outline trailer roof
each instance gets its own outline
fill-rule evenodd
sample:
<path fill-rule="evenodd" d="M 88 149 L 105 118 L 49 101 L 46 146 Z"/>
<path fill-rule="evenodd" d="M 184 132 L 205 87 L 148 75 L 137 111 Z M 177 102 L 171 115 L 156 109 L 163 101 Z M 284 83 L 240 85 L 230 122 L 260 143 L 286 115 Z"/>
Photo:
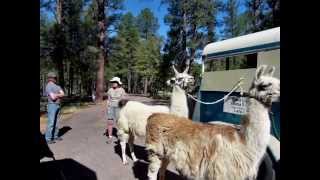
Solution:
<path fill-rule="evenodd" d="M 209 59 L 236 55 L 241 54 L 246 54 L 253 53 L 261 51 L 276 49 L 280 48 L 280 27 L 276 27 L 268 30 L 258 32 L 229 39 L 208 44 L 205 47 L 202 54 L 208 57 Z"/>

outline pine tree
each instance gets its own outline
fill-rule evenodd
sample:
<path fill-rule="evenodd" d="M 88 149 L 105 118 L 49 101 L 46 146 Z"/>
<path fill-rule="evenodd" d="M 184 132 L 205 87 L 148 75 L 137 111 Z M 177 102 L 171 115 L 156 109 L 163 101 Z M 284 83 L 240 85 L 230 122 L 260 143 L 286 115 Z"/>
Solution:
<path fill-rule="evenodd" d="M 145 96 L 148 92 L 148 88 L 152 83 L 158 73 L 158 69 L 159 69 L 161 55 L 160 54 L 160 41 L 158 38 L 151 36 L 146 40 L 142 40 L 140 44 L 140 47 L 138 51 L 138 57 L 137 62 L 135 68 L 138 73 L 143 80 L 144 90 L 144 91 Z"/>
<path fill-rule="evenodd" d="M 264 28 L 265 15 L 264 13 L 265 5 L 264 0 L 247 0 L 246 3 L 248 13 L 249 23 L 250 24 L 249 27 L 250 32 L 257 32 L 263 30 Z"/>
<path fill-rule="evenodd" d="M 188 1 L 184 0 L 180 1 L 176 0 L 163 0 L 162 2 L 168 4 L 168 14 L 165 18 L 165 22 L 170 26 L 170 30 L 168 33 L 169 40 L 167 42 L 164 50 L 168 53 L 168 57 L 172 58 L 173 62 L 178 65 L 178 69 L 183 70 L 187 64 L 188 65 L 192 64 L 195 58 L 199 56 L 199 51 L 208 41 L 208 36 L 213 41 L 214 34 L 215 18 L 218 1 L 206 0 L 190 0 Z"/>
<path fill-rule="evenodd" d="M 135 84 L 135 88 L 137 84 L 137 80 L 139 77 L 143 80 L 144 92 L 145 96 L 148 92 L 148 89 L 151 85 L 155 74 L 157 74 L 157 70 L 160 59 L 160 41 L 157 35 L 157 31 L 159 27 L 158 21 L 157 19 L 150 10 L 151 9 L 145 8 L 147 9 L 143 9 L 137 17 L 137 26 L 139 29 L 140 35 L 142 38 L 139 51 L 138 52 L 138 56 L 139 56 L 136 67 L 137 74 L 135 74 L 134 78 Z"/>
<path fill-rule="evenodd" d="M 267 3 L 268 9 L 266 15 L 266 22 L 265 24 L 266 28 L 272 28 L 280 26 L 280 0 L 266 0 L 266 5 Z"/>
<path fill-rule="evenodd" d="M 137 17 L 137 26 L 139 29 L 140 34 L 142 38 L 147 39 L 151 36 L 156 36 L 156 33 L 159 28 L 158 19 L 157 19 L 149 8 L 144 8 L 146 9 L 141 10 L 140 14 Z"/>
<path fill-rule="evenodd" d="M 238 0 L 227 0 L 225 7 L 225 10 L 226 14 L 224 17 L 224 27 L 225 25 L 224 34 L 224 38 L 226 39 L 238 36 L 240 35 L 240 30 L 238 20 L 239 22 L 239 14 L 238 10 L 239 8 L 239 4 Z"/>
<path fill-rule="evenodd" d="M 116 45 L 115 46 L 116 51 L 114 51 L 112 60 L 117 62 L 112 62 L 113 66 L 117 66 L 120 68 L 116 68 L 117 72 L 123 77 L 126 77 L 126 79 L 128 91 L 130 94 L 132 91 L 132 78 L 134 71 L 134 67 L 137 60 L 137 51 L 139 47 L 140 42 L 139 41 L 139 33 L 138 29 L 135 25 L 135 17 L 130 13 L 126 13 L 122 18 L 119 26 L 119 30 L 117 36 L 115 40 Z"/>
<path fill-rule="evenodd" d="M 97 12 L 96 17 L 98 29 L 98 33 L 97 48 L 98 46 L 100 52 L 98 56 L 98 66 L 96 84 L 96 100 L 97 102 L 101 102 L 103 100 L 104 86 L 105 65 L 105 61 L 107 61 L 107 57 L 106 55 L 107 51 L 106 42 L 108 38 L 107 30 L 108 30 L 116 18 L 117 13 L 114 12 L 122 8 L 122 0 L 96 0 L 97 6 Z M 108 12 L 107 14 L 105 13 Z"/>

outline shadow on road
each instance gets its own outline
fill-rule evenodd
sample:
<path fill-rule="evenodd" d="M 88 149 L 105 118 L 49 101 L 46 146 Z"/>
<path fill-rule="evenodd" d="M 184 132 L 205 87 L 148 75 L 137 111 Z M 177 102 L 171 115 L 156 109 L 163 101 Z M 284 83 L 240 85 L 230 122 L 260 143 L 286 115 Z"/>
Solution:
<path fill-rule="evenodd" d="M 147 151 L 146 151 L 144 146 L 134 145 L 134 152 L 137 158 L 141 160 L 143 160 L 147 162 L 148 162 L 148 160 Z M 121 161 L 122 158 L 121 155 L 122 154 L 121 147 L 119 141 L 117 141 L 115 147 L 114 145 L 114 149 L 115 153 L 119 155 Z M 131 158 L 131 157 L 128 144 L 126 146 L 126 155 Z"/>
<path fill-rule="evenodd" d="M 72 159 L 63 159 L 61 160 L 55 160 L 44 162 L 40 162 L 40 170 L 41 178 L 39 179 L 46 180 L 97 180 L 96 173 L 92 170 L 81 164 Z M 52 151 L 50 149 L 45 139 L 44 135 L 41 132 L 39 133 L 40 137 L 40 160 L 45 157 L 51 158 L 54 159 L 54 155 Z"/>
<path fill-rule="evenodd" d="M 96 173 L 92 170 L 72 159 L 61 159 L 63 160 L 58 160 L 40 163 L 40 167 L 41 179 L 46 180 L 97 180 L 97 178 Z"/>
<path fill-rule="evenodd" d="M 52 158 L 54 157 L 54 155 L 52 151 L 50 149 L 45 139 L 44 135 L 40 132 L 39 134 L 40 138 L 40 160 L 45 157 Z"/>
<path fill-rule="evenodd" d="M 145 180 L 149 179 L 147 177 L 148 167 L 148 163 L 143 162 L 139 161 L 137 162 L 136 162 L 132 168 L 135 178 L 139 179 L 140 180 Z M 166 180 L 184 180 L 183 178 L 175 173 L 172 172 L 168 170 L 166 172 Z"/>
<path fill-rule="evenodd" d="M 59 138 L 60 137 L 62 136 L 70 130 L 73 129 L 69 126 L 65 126 L 61 128 L 60 127 L 58 134 Z"/>

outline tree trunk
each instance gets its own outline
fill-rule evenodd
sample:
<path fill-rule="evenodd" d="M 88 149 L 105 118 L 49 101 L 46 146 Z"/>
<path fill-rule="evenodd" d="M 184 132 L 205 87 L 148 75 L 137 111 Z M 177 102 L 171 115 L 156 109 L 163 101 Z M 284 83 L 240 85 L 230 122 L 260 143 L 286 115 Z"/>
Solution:
<path fill-rule="evenodd" d="M 97 102 L 101 102 L 103 100 L 104 86 L 104 60 L 105 62 L 104 56 L 104 52 L 101 50 L 100 50 L 98 62 L 98 70 L 97 74 L 96 91 L 96 100 Z"/>
<path fill-rule="evenodd" d="M 90 79 L 90 87 L 89 85 L 90 89 L 89 91 L 88 89 L 88 95 L 93 95 L 91 94 L 95 92 L 95 84 L 93 79 Z"/>
<path fill-rule="evenodd" d="M 144 95 L 147 95 L 148 87 L 148 79 L 146 76 L 144 79 Z"/>
<path fill-rule="evenodd" d="M 59 54 L 56 60 L 57 64 L 58 74 L 58 82 L 62 89 L 64 89 L 65 84 L 64 81 L 64 66 L 63 61 L 62 52 L 57 53 Z"/>
<path fill-rule="evenodd" d="M 207 43 L 207 44 L 215 41 L 214 30 L 214 21 L 209 21 L 207 25 L 208 34 Z"/>
<path fill-rule="evenodd" d="M 134 59 L 133 52 L 133 51 L 131 48 L 129 53 L 130 57 L 130 61 L 128 63 L 128 71 L 127 75 L 128 85 L 128 92 L 131 93 L 132 93 L 132 79 L 134 75 L 132 68 L 133 66 L 132 60 Z"/>
<path fill-rule="evenodd" d="M 138 79 L 138 74 L 136 73 L 134 73 L 134 77 L 133 88 L 133 93 L 135 93 L 136 95 L 137 91 Z"/>
<path fill-rule="evenodd" d="M 57 0 L 56 10 L 56 14 L 57 18 L 56 16 L 57 22 L 59 24 L 63 23 L 62 22 L 62 10 L 63 0 Z"/>
<path fill-rule="evenodd" d="M 252 5 L 251 14 L 252 12 L 252 27 L 253 25 L 252 30 L 254 32 L 256 32 L 260 30 L 260 24 L 261 18 L 260 20 L 259 16 L 261 12 L 260 13 L 260 8 L 262 1 L 260 0 L 253 0 Z"/>
<path fill-rule="evenodd" d="M 83 82 L 85 86 L 86 95 L 89 96 L 93 94 L 91 93 L 95 91 L 93 91 L 92 80 L 91 79 L 83 78 Z"/>
<path fill-rule="evenodd" d="M 80 97 L 84 97 L 82 95 L 82 90 L 83 82 L 81 78 L 79 77 L 80 78 L 76 78 L 78 79 L 78 83 L 79 93 Z"/>
<path fill-rule="evenodd" d="M 183 50 L 182 54 L 183 58 L 182 56 L 182 63 L 181 61 L 180 66 L 179 68 L 181 72 L 185 67 L 187 62 L 187 20 L 186 3 L 187 3 L 186 0 L 184 0 L 183 3 L 183 19 L 182 36 L 182 52 Z"/>
<path fill-rule="evenodd" d="M 193 62 L 194 62 L 196 50 L 196 47 L 192 47 L 194 48 L 190 48 L 190 57 L 186 64 L 186 66 L 190 67 L 189 68 L 187 73 L 190 73 L 191 71 Z M 196 43 L 197 39 L 197 28 L 196 24 L 193 24 L 192 27 L 192 42 L 195 43 Z"/>
<path fill-rule="evenodd" d="M 97 0 L 98 6 L 98 26 L 99 30 L 98 35 L 98 39 L 97 46 L 98 46 L 100 50 L 98 60 L 98 69 L 97 73 L 96 90 L 96 102 L 100 102 L 103 101 L 104 87 L 104 80 L 105 52 L 105 46 L 106 32 L 106 28 L 105 9 L 105 0 Z"/>
<path fill-rule="evenodd" d="M 43 81 L 42 88 L 43 86 L 42 96 L 44 96 L 46 91 L 45 88 L 46 90 L 46 76 L 44 73 L 43 76 L 42 83 Z"/>
<path fill-rule="evenodd" d="M 273 18 L 272 26 L 275 27 L 281 26 L 280 25 L 280 9 L 279 11 L 280 7 L 280 0 L 274 0 L 270 3 L 272 3 L 271 8 L 272 6 L 272 20 Z"/>
<path fill-rule="evenodd" d="M 195 50 L 196 49 L 192 48 L 190 50 L 190 58 L 187 64 L 185 65 L 189 66 L 188 72 L 186 73 L 190 74 L 192 67 L 193 61 L 194 63 L 195 55 Z"/>
<path fill-rule="evenodd" d="M 69 91 L 68 95 L 71 96 L 73 95 L 73 91 L 74 77 L 74 70 L 73 63 L 71 63 L 69 69 Z"/>
<path fill-rule="evenodd" d="M 64 74 L 63 55 L 63 48 L 60 47 L 60 44 L 57 50 L 57 56 L 55 60 L 56 60 L 58 73 L 58 82 L 62 89 L 64 89 Z M 63 34 L 63 25 L 62 26 L 63 18 L 63 14 L 62 16 L 63 10 L 63 0 L 57 0 L 56 10 L 57 20 L 58 28 L 61 32 L 59 32 L 59 35 Z M 63 43 L 62 41 L 61 43 Z"/>
<path fill-rule="evenodd" d="M 155 89 L 151 86 L 153 83 L 153 78 L 155 77 L 151 76 L 148 81 L 149 93 L 150 91 L 151 96 L 155 96 L 156 92 L 155 94 Z"/>
<path fill-rule="evenodd" d="M 130 70 L 129 70 L 127 74 L 127 79 L 128 85 L 127 83 L 128 89 L 128 93 L 132 93 L 131 88 L 131 80 L 132 78 Z"/>

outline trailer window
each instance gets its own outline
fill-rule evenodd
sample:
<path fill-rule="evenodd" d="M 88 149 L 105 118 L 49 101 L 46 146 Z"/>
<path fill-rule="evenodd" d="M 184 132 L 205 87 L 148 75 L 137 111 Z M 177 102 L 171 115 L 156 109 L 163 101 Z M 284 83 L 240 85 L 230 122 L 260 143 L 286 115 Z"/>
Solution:
<path fill-rule="evenodd" d="M 257 64 L 257 53 L 255 53 L 253 54 L 241 55 L 229 57 L 220 58 L 216 59 L 208 60 L 205 62 L 205 72 L 216 71 L 221 71 L 230 70 L 241 69 L 256 68 Z"/>

